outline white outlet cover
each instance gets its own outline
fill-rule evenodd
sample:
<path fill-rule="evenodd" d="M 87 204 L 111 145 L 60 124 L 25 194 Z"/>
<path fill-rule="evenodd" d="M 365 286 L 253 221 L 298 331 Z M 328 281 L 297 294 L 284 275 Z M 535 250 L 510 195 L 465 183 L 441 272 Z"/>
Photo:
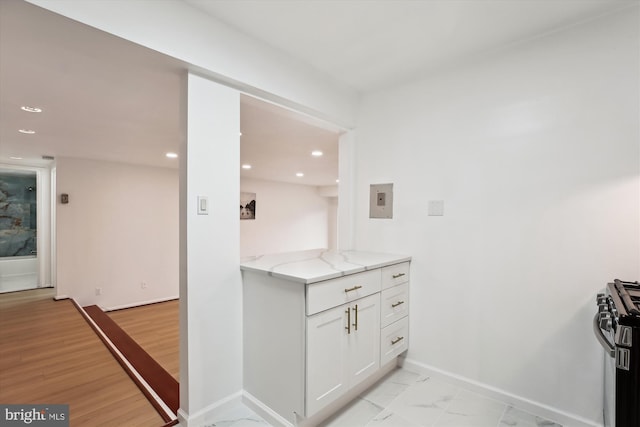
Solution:
<path fill-rule="evenodd" d="M 443 216 L 444 214 L 444 201 L 442 200 L 430 200 L 428 203 L 428 215 L 431 216 Z"/>

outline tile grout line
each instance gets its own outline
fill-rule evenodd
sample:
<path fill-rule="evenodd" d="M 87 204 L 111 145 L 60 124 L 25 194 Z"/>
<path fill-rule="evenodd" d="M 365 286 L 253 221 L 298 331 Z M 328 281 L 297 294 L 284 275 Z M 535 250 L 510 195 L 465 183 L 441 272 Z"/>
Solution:
<path fill-rule="evenodd" d="M 446 412 L 447 410 L 462 390 L 463 389 L 457 386 L 454 386 L 456 390 L 456 392 L 453 396 L 448 402 L 446 406 L 442 410 L 438 416 L 435 420 L 431 425 L 431 427 L 435 427 L 440 420 Z M 431 379 L 431 376 L 426 378 Z"/>
<path fill-rule="evenodd" d="M 499 419 L 497 425 L 497 427 L 500 427 L 501 422 L 502 424 L 503 419 L 506 414 L 507 411 L 510 405 L 509 405 L 505 403 L 504 405 L 505 407 L 502 413 L 502 414 Z"/>

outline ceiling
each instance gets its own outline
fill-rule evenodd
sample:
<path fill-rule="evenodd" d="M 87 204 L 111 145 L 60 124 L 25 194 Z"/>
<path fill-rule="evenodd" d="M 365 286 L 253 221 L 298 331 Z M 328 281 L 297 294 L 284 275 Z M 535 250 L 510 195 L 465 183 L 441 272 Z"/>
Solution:
<path fill-rule="evenodd" d="M 249 170 L 241 170 L 241 176 L 248 178 L 254 178 L 318 186 L 336 185 L 338 174 L 338 145 L 339 131 L 310 124 L 312 120 L 292 111 L 243 95 L 241 99 L 241 159 L 243 165 L 247 164 L 253 167 Z M 318 157 L 312 156 L 312 151 L 319 151 L 323 154 Z M 301 177 L 297 176 L 298 172 L 305 175 Z"/>
<path fill-rule="evenodd" d="M 44 165 L 48 163 L 42 156 L 86 158 L 162 167 L 178 168 L 178 160 L 165 157 L 165 152 L 177 152 L 180 138 L 180 103 L 182 76 L 188 65 L 167 56 L 58 15 L 20 0 L 0 0 L 0 163 L 22 165 Z M 243 95 L 241 99 L 241 161 L 252 165 L 252 170 L 241 170 L 242 176 L 318 186 L 334 185 L 338 174 L 337 151 L 338 131 L 318 124 L 306 116 Z M 36 106 L 42 109 L 42 113 L 29 113 L 21 110 L 21 106 Z M 323 150 L 323 157 L 317 158 L 310 155 L 312 150 Z M 35 130 L 36 134 L 21 134 L 18 129 Z M 296 172 L 303 172 L 305 177 L 296 177 Z"/>
<path fill-rule="evenodd" d="M 175 60 L 19 0 L 0 0 L 0 139 L 0 161 L 13 163 L 9 157 L 24 157 L 24 162 L 35 163 L 44 155 L 100 159 L 158 166 L 178 165 L 176 161 L 164 157 L 165 151 L 176 151 L 179 138 L 180 73 L 186 67 Z M 24 105 L 42 107 L 43 113 L 26 113 L 19 108 Z M 37 134 L 29 135 L 18 133 L 19 128 L 35 130 Z"/>
<path fill-rule="evenodd" d="M 634 4 L 639 1 L 607 0 L 343 0 L 338 1 L 316 0 L 183 0 L 243 32 L 306 62 L 336 80 L 361 92 L 376 91 L 437 71 L 460 65 L 479 56 L 595 17 Z"/>
<path fill-rule="evenodd" d="M 163 167 L 177 167 L 177 161 L 165 158 L 165 152 L 178 150 L 180 111 L 181 75 L 189 66 L 174 59 L 63 17 L 20 0 L 0 0 L 0 163 L 33 164 L 43 163 L 42 155 L 99 159 Z M 363 92 L 378 90 L 465 63 L 487 53 L 638 2 L 617 0 L 497 0 L 394 0 L 382 1 L 346 0 L 336 1 L 314 0 L 182 0 L 249 35 L 303 60 L 337 82 Z M 242 170 L 243 176 L 315 185 L 332 185 L 337 177 L 337 130 L 318 126 L 307 117 L 243 95 L 241 105 L 241 162 L 252 164 L 252 170 Z M 19 108 L 24 105 L 39 106 L 43 113 L 26 113 Z M 310 152 L 317 149 L 325 152 L 321 158 L 311 157 Z M 18 129 L 34 129 L 34 135 L 20 134 Z M 294 176 L 299 171 L 306 175 L 301 178 Z"/>

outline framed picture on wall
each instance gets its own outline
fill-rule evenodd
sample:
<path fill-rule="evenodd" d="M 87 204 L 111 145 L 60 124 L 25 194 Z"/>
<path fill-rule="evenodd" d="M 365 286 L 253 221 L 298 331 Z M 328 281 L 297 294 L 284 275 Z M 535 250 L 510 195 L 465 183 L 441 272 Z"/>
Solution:
<path fill-rule="evenodd" d="M 254 220 L 256 212 L 256 193 L 240 192 L 240 220 Z"/>

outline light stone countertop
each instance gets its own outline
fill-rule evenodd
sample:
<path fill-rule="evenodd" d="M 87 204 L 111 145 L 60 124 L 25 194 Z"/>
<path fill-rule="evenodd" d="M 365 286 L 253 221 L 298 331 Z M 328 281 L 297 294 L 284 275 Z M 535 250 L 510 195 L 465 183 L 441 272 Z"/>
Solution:
<path fill-rule="evenodd" d="M 306 284 L 314 283 L 364 271 L 383 267 L 412 260 L 410 256 L 403 255 L 356 251 L 335 251 L 324 249 L 309 250 L 251 257 L 242 261 L 240 265 L 241 270 L 259 272 L 272 276 Z"/>

